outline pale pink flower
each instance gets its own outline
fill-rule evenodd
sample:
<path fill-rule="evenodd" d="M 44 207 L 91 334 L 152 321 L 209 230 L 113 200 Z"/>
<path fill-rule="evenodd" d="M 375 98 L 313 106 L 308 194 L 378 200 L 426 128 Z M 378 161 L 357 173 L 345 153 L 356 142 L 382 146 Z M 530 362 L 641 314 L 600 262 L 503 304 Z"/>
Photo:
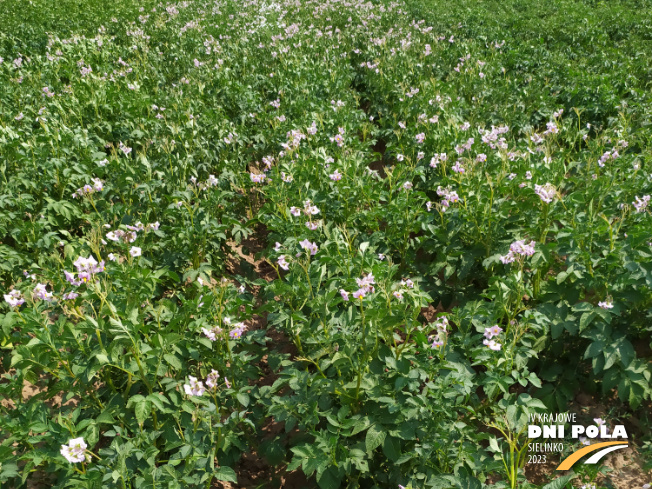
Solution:
<path fill-rule="evenodd" d="M 279 255 L 278 262 L 279 266 L 284 270 L 288 270 L 289 268 L 289 263 L 286 261 L 285 256 L 286 255 L 281 255 L 280 257 Z"/>
<path fill-rule="evenodd" d="M 358 291 L 353 292 L 353 297 L 357 299 L 364 299 L 366 293 L 364 289 L 360 288 L 362 289 L 356 290 Z"/>
<path fill-rule="evenodd" d="M 342 174 L 336 169 L 334 173 L 329 175 L 329 178 L 334 181 L 338 181 L 342 179 Z"/>
<path fill-rule="evenodd" d="M 633 202 L 632 203 L 635 208 L 637 213 L 644 212 L 647 207 L 648 207 L 651 197 L 650 195 L 646 195 L 641 198 L 637 196 L 635 196 L 635 201 Z"/>
<path fill-rule="evenodd" d="M 125 155 L 129 155 L 127 154 L 131 153 L 132 149 L 131 147 L 127 147 L 123 142 L 120 142 L 119 144 L 119 148 Z"/>
<path fill-rule="evenodd" d="M 82 437 L 74 439 L 70 439 L 67 445 L 62 445 L 60 451 L 61 455 L 65 458 L 71 463 L 78 463 L 86 461 L 90 461 L 90 456 L 86 453 L 87 445 Z"/>
<path fill-rule="evenodd" d="M 551 183 L 547 183 L 543 186 L 539 185 L 535 185 L 535 193 L 540 197 L 543 202 L 549 203 L 553 200 L 556 195 L 556 189 Z"/>
<path fill-rule="evenodd" d="M 439 334 L 445 334 L 449 325 L 448 318 L 445 316 L 438 318 L 436 322 L 435 321 L 435 326 L 437 329 Z"/>
<path fill-rule="evenodd" d="M 490 339 L 491 339 L 495 336 L 499 335 L 503 330 L 497 325 L 494 326 L 490 328 L 485 328 L 484 334 L 485 338 Z"/>
<path fill-rule="evenodd" d="M 499 351 L 501 348 L 501 344 L 492 339 L 493 340 L 484 339 L 482 343 L 490 349 L 495 351 Z"/>
<path fill-rule="evenodd" d="M 236 322 L 238 323 L 234 323 L 233 328 L 229 333 L 230 338 L 235 339 L 239 339 L 242 335 L 246 329 L 246 325 L 242 322 Z"/>
<path fill-rule="evenodd" d="M 212 341 L 216 341 L 219 334 L 220 335 L 221 334 L 223 330 L 219 326 L 215 326 L 214 328 L 208 329 L 202 327 L 202 331 L 206 337 L 210 339 Z"/>
<path fill-rule="evenodd" d="M 510 245 L 510 250 L 508 254 L 500 258 L 502 263 L 506 264 L 514 262 L 518 257 L 532 256 L 536 250 L 534 248 L 536 243 L 532 241 L 528 244 L 525 243 L 523 239 L 515 242 Z"/>
<path fill-rule="evenodd" d="M 47 292 L 45 284 L 38 283 L 36 287 L 34 288 L 33 292 L 33 296 L 35 299 L 44 300 L 50 302 L 54 300 L 54 296 L 53 296 L 52 292 Z"/>
<path fill-rule="evenodd" d="M 402 279 L 401 284 L 403 286 L 405 286 L 411 289 L 414 288 L 414 283 L 412 280 L 408 279 Z"/>
<path fill-rule="evenodd" d="M 184 384 L 184 389 L 186 394 L 190 396 L 202 396 L 206 390 L 203 384 L 203 382 L 199 381 L 193 376 L 189 376 L 189 384 Z"/>
<path fill-rule="evenodd" d="M 11 291 L 10 290 L 9 294 L 5 294 L 4 297 L 5 301 L 12 307 L 17 307 L 23 304 L 26 301 L 22 297 L 20 291 L 15 289 Z"/>
<path fill-rule="evenodd" d="M 315 255 L 316 254 L 318 250 L 318 246 L 313 242 L 311 242 L 307 239 L 306 239 L 300 242 L 299 241 L 299 245 L 305 250 L 309 251 L 311 255 Z"/>
<path fill-rule="evenodd" d="M 371 294 L 376 290 L 373 286 L 375 283 L 375 278 L 371 272 L 363 278 L 356 278 L 356 282 L 358 286 L 362 290 L 366 293 Z"/>
<path fill-rule="evenodd" d="M 465 173 L 465 170 L 461 163 L 462 162 L 458 160 L 452 168 L 453 171 L 457 173 L 461 173 L 461 174 Z"/>
<path fill-rule="evenodd" d="M 444 341 L 438 336 L 435 336 L 435 337 L 431 345 L 431 348 L 439 348 L 443 346 L 444 345 Z"/>
<path fill-rule="evenodd" d="M 212 368 L 211 373 L 208 374 L 206 381 L 206 385 L 207 385 L 209 389 L 214 389 L 217 387 L 217 383 L 220 376 L 219 375 L 218 371 L 217 371 L 213 369 Z"/>

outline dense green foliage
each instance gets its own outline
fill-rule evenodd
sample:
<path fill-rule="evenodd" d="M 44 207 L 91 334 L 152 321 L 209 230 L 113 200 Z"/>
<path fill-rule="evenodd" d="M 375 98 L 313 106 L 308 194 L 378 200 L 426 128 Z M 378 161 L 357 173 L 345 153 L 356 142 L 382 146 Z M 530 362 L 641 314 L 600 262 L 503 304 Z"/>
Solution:
<path fill-rule="evenodd" d="M 243 454 L 254 450 L 272 466 L 300 470 L 321 489 L 386 487 L 435 488 L 536 487 L 525 479 L 528 414 L 566 411 L 578 392 L 594 395 L 610 405 L 609 425 L 627 424 L 631 440 L 649 459 L 652 397 L 652 121 L 652 11 L 646 1 L 427 1 L 187 1 L 174 4 L 82 1 L 5 0 L 0 13 L 0 282 L 5 301 L 0 305 L 0 484 L 18 488 L 39 477 L 58 487 L 211 487 L 217 480 L 236 482 L 235 466 Z M 283 433 L 270 437 L 263 430 L 271 421 L 284 423 Z M 577 481 L 592 483 L 599 473 L 579 468 Z M 290 340 L 293 352 L 283 352 L 272 337 Z M 549 487 L 572 484 L 572 473 Z M 581 445 L 568 438 L 564 455 Z M 37 386 L 37 394 L 23 395 L 27 383 Z"/>

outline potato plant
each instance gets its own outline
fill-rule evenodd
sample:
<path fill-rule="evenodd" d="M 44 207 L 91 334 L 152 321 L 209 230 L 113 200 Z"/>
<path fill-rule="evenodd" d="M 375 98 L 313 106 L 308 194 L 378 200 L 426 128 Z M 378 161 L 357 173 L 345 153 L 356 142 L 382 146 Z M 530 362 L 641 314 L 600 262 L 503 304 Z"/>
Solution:
<path fill-rule="evenodd" d="M 0 486 L 21 488 L 41 479 L 52 487 L 181 488 L 237 484 L 242 455 L 257 453 L 274 474 L 259 487 L 280 487 L 280 472 L 302 471 L 310 488 L 430 488 L 537 487 L 525 474 L 526 427 L 530 414 L 566 411 L 579 392 L 594 395 L 612 408 L 610 424 L 637 417 L 639 429 L 630 439 L 644 456 L 650 453 L 652 290 L 650 71 L 644 48 L 650 44 L 652 17 L 633 0 L 609 4 L 563 0 L 544 5 L 494 1 L 386 0 L 156 2 L 119 0 L 109 8 L 93 0 L 58 2 L 56 9 L 41 1 L 8 0 L 0 16 L 0 280 L 4 301 L 0 307 Z M 581 468 L 550 483 L 548 489 L 595 483 L 600 472 Z M 270 438 L 269 424 L 282 427 Z"/>

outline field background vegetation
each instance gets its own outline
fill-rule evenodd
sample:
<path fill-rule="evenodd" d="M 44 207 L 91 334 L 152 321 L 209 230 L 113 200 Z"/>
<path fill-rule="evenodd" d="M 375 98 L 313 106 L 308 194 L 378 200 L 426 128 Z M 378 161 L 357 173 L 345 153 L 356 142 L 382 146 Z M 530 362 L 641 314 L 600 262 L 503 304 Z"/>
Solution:
<path fill-rule="evenodd" d="M 641 488 L 652 482 L 652 110 L 652 5 L 649 1 L 293 0 L 142 1 L 0 0 L 0 290 L 5 299 L 0 305 L 0 488 L 292 487 L 347 488 Z M 554 470 L 558 462 L 583 444 L 566 438 L 563 454 L 549 454 L 546 464 L 528 464 L 528 415 L 575 411 L 583 424 L 625 425 L 631 446 L 598 466 L 580 465 L 560 476 Z M 68 449 L 83 438 L 78 462 Z"/>

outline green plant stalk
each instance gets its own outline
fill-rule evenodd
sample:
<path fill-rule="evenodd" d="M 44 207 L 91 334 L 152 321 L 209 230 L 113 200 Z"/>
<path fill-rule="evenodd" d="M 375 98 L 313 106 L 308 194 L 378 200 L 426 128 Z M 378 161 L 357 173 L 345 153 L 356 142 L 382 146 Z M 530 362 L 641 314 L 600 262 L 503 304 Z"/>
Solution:
<path fill-rule="evenodd" d="M 360 300 L 360 306 L 362 329 L 362 341 L 363 349 L 362 360 L 358 364 L 356 391 L 355 398 L 356 402 L 360 401 L 359 400 L 359 393 L 361 384 L 362 374 L 363 368 L 366 367 L 367 354 L 366 339 L 366 332 L 364 310 L 362 299 L 358 299 Z"/>

